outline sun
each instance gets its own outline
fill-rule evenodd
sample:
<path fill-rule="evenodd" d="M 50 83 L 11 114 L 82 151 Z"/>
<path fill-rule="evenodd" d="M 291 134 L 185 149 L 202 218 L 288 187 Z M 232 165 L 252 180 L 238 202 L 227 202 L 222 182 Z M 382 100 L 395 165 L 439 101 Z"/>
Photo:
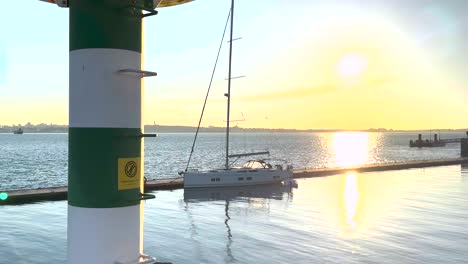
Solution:
<path fill-rule="evenodd" d="M 366 57 L 362 55 L 355 53 L 351 53 L 343 56 L 339 59 L 336 65 L 338 74 L 341 78 L 346 79 L 351 79 L 359 77 L 363 75 L 367 69 L 368 65 L 368 61 Z"/>
<path fill-rule="evenodd" d="M 335 65 L 336 69 L 336 75 L 339 86 L 346 88 L 352 88 L 360 86 L 366 83 L 366 73 L 368 70 L 369 65 L 369 61 L 367 57 L 359 53 L 347 53 L 338 57 Z"/>

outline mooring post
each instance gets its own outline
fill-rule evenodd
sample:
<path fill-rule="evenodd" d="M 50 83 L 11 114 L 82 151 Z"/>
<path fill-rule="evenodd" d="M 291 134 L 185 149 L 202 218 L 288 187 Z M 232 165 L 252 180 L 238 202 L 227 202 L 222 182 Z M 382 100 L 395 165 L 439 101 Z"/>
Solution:
<path fill-rule="evenodd" d="M 142 248 L 143 208 L 141 204 L 143 172 L 142 119 L 142 77 L 137 74 L 122 74 L 121 70 L 127 69 L 141 71 L 142 43 L 142 11 L 130 7 L 131 1 L 101 0 L 70 0 L 69 5 L 70 33 L 69 78 L 69 159 L 68 200 L 68 262 L 72 264 L 111 263 L 138 263 Z"/>
<path fill-rule="evenodd" d="M 155 76 L 157 73 L 141 70 L 142 52 L 142 18 L 157 14 L 154 8 L 172 6 L 187 3 L 193 0 L 40 0 L 69 9 L 70 44 L 69 63 L 69 124 L 68 191 L 68 263 L 81 264 L 153 263 L 156 259 L 142 254 L 143 244 L 143 205 L 141 201 L 155 196 L 143 193 L 143 136 L 142 121 L 143 77 Z"/>
<path fill-rule="evenodd" d="M 170 6 L 191 1 L 157 0 L 70 0 L 68 4 L 70 17 L 69 98 L 69 155 L 68 210 L 68 263 L 75 264 L 133 263 L 152 263 L 155 259 L 142 255 L 143 243 L 143 205 L 141 201 L 152 197 L 143 193 L 143 148 L 142 107 L 143 93 L 142 78 L 157 74 L 141 69 L 142 55 L 142 17 L 158 14 L 154 9 L 159 6 Z"/>
<path fill-rule="evenodd" d="M 466 158 L 464 157 L 468 157 L 468 138 L 462 138 L 461 141 L 461 157 Z"/>

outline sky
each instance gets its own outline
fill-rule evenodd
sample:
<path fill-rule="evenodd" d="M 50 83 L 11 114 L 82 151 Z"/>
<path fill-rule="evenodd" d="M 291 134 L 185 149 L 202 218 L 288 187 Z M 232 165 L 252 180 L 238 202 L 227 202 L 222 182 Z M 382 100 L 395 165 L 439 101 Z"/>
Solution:
<path fill-rule="evenodd" d="M 407 129 L 468 128 L 468 18 L 463 11 L 468 9 L 468 0 L 299 0 L 291 1 L 269 0 L 236 0 L 234 37 L 243 38 L 234 42 L 233 76 L 246 76 L 232 81 L 232 100 L 231 115 L 233 119 L 246 119 L 236 124 L 242 127 L 313 129 L 356 129 L 379 128 Z M 159 72 L 157 77 L 145 78 L 144 123 L 149 124 L 196 126 L 210 78 L 230 4 L 229 0 L 198 0 L 184 5 L 159 9 L 159 14 L 144 19 L 144 70 Z M 0 124 L 48 123 L 68 124 L 68 10 L 36 0 L 20 1 L 26 6 L 18 7 L 18 1 L 3 1 L 0 12 Z M 202 126 L 225 126 L 226 103 L 224 95 L 227 89 L 227 68 L 228 46 L 225 40 Z"/>

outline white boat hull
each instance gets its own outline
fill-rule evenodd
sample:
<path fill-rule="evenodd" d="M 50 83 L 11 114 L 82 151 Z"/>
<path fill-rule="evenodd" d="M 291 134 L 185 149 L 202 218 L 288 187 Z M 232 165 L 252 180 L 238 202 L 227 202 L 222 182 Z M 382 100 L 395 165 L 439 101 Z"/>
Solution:
<path fill-rule="evenodd" d="M 184 172 L 184 188 L 216 187 L 233 186 L 239 186 L 254 185 L 278 183 L 290 178 L 292 175 L 292 170 L 266 169 L 243 169 L 216 170 L 201 172 L 194 171 Z"/>

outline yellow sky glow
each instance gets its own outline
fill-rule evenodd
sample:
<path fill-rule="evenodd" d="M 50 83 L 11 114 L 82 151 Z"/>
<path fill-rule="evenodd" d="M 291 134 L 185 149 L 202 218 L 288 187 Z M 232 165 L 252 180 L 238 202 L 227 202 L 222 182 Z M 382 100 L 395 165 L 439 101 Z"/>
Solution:
<path fill-rule="evenodd" d="M 442 67 L 433 64 L 431 56 L 418 46 L 395 25 L 379 17 L 357 14 L 342 20 L 324 20 L 323 24 L 316 27 L 322 30 L 312 38 L 306 38 L 301 46 L 292 50 L 283 51 L 273 64 L 266 65 L 255 73 L 262 77 L 255 77 L 240 84 L 234 82 L 233 103 L 233 114 L 243 112 L 248 120 L 240 126 L 251 127 L 297 128 L 301 129 L 316 128 L 333 128 L 364 129 L 372 127 L 382 127 L 398 129 L 413 129 L 443 127 L 452 128 L 461 128 L 468 119 L 468 109 L 462 95 L 454 92 L 444 92 L 446 87 L 458 85 L 448 78 Z M 167 101 L 156 100 L 151 112 L 171 112 L 175 114 L 159 121 L 163 124 L 190 123 L 195 124 L 198 111 L 201 105 L 201 99 L 174 105 L 175 99 Z M 205 125 L 223 126 L 222 120 L 225 114 L 224 98 L 220 96 L 210 101 Z M 275 82 L 263 80 L 275 78 Z"/>
<path fill-rule="evenodd" d="M 233 81 L 232 96 L 232 115 L 236 120 L 243 112 L 247 121 L 238 124 L 243 127 L 290 128 L 303 129 L 363 129 L 380 127 L 398 129 L 460 128 L 468 126 L 467 95 L 461 92 L 467 88 L 460 79 L 454 78 L 445 65 L 437 64 L 431 52 L 420 46 L 413 35 L 409 34 L 394 20 L 387 16 L 365 12 L 350 8 L 333 6 L 319 12 L 311 18 L 304 18 L 303 34 L 298 35 L 291 47 L 276 51 L 269 59 L 268 63 L 259 63 L 253 59 L 247 62 L 253 65 L 248 73 L 237 70 L 248 77 Z M 197 125 L 208 81 L 200 78 L 210 76 L 193 76 L 187 72 L 187 76 L 171 80 L 157 79 L 148 87 L 144 104 L 144 124 L 156 123 L 164 125 Z M 5 103 L 0 104 L 0 123 L 7 124 L 24 122 L 68 123 L 67 102 L 62 100 L 16 102 L 14 107 Z M 224 126 L 226 104 L 223 94 L 226 90 L 225 73 L 218 73 L 214 83 L 202 125 Z M 197 68 L 196 60 L 191 61 L 192 67 Z"/>

